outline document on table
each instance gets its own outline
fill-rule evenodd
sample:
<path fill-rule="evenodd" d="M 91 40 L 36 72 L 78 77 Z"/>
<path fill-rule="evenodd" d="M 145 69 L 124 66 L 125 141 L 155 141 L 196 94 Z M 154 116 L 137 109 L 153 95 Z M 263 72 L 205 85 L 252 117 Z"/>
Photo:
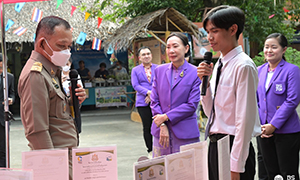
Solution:
<path fill-rule="evenodd" d="M 226 180 L 231 179 L 230 161 L 230 147 L 229 135 L 228 135 L 217 141 L 218 151 L 218 158 L 219 176 L 219 180 Z"/>
<path fill-rule="evenodd" d="M 113 146 L 94 147 L 86 148 L 76 148 L 72 149 L 73 174 L 73 180 L 84 180 L 88 179 L 99 180 L 117 180 L 118 178 L 117 167 L 117 149 L 116 145 L 111 145 Z"/>
<path fill-rule="evenodd" d="M 33 171 L 33 179 L 38 180 L 36 179 L 43 180 L 65 180 L 69 178 L 69 166 L 68 149 L 54 149 L 52 150 L 36 150 L 32 151 L 22 152 L 22 169 L 32 169 Z"/>
<path fill-rule="evenodd" d="M 0 168 L 0 176 L 2 180 L 33 180 L 33 171 L 31 170 L 16 169 L 6 168 Z"/>
<path fill-rule="evenodd" d="M 194 149 L 190 149 L 192 150 L 189 150 L 181 152 L 168 155 L 165 158 L 166 179 L 169 180 L 195 180 L 195 175 L 194 156 L 195 156 Z"/>
<path fill-rule="evenodd" d="M 160 156 L 162 157 L 159 157 L 142 161 L 134 163 L 133 167 L 134 173 L 134 180 L 166 180 L 165 165 L 165 161 L 164 156 Z"/>
<path fill-rule="evenodd" d="M 187 150 L 194 149 L 195 151 L 195 158 L 194 163 L 195 161 L 195 166 L 196 180 L 208 180 L 208 150 L 207 141 L 202 141 L 204 142 L 200 142 L 184 145 L 185 146 L 180 146 L 180 152 L 186 151 Z"/>

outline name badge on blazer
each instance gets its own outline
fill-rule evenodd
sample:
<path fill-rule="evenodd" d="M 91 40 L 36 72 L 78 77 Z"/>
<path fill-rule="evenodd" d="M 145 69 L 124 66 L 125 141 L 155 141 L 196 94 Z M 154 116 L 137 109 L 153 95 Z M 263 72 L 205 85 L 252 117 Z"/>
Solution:
<path fill-rule="evenodd" d="M 276 92 L 282 92 L 283 90 L 283 85 L 281 84 L 276 84 Z"/>
<path fill-rule="evenodd" d="M 272 88 L 274 93 L 278 95 L 280 95 L 284 94 L 286 90 L 286 86 L 285 82 L 279 81 L 276 82 L 275 81 Z"/>

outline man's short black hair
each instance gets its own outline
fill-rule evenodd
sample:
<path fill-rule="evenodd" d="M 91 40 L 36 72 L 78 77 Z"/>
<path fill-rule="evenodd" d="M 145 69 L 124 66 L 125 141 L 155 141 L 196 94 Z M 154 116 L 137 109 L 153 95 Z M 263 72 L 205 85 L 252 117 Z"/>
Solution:
<path fill-rule="evenodd" d="M 101 68 L 102 67 L 106 68 L 106 63 L 102 62 L 103 63 L 100 63 L 99 67 Z"/>
<path fill-rule="evenodd" d="M 85 63 L 82 59 L 81 61 L 80 59 L 79 64 L 83 64 L 81 63 L 85 64 Z"/>
<path fill-rule="evenodd" d="M 238 27 L 236 34 L 236 38 L 238 41 L 239 35 L 243 32 L 244 28 L 245 20 L 245 15 L 243 11 L 237 7 L 234 6 L 222 5 L 214 8 L 209 11 L 204 19 L 203 24 L 204 29 L 206 30 L 206 26 L 208 21 L 209 21 L 218 28 L 224 29 L 228 30 L 232 25 L 236 24 Z"/>
<path fill-rule="evenodd" d="M 40 22 L 38 24 L 36 31 L 36 37 L 38 37 L 41 31 L 47 35 L 53 35 L 54 33 L 54 28 L 57 26 L 63 25 L 65 28 L 66 29 L 71 29 L 71 27 L 69 23 L 65 20 L 59 17 L 55 16 L 49 16 L 42 18 Z"/>

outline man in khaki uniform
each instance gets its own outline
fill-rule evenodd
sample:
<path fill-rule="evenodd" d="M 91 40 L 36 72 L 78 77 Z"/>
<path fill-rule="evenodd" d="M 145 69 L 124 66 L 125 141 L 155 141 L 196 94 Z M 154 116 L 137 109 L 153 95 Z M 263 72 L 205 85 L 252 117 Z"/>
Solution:
<path fill-rule="evenodd" d="M 61 84 L 61 66 L 64 66 L 70 57 L 70 48 L 72 44 L 72 36 L 71 27 L 67 21 L 55 16 L 50 16 L 42 19 L 39 23 L 36 32 L 36 37 L 35 46 L 29 59 L 23 69 L 19 78 L 18 91 L 21 102 L 21 117 L 25 132 L 26 138 L 28 139 L 30 148 L 34 150 L 42 149 L 63 148 L 69 148 L 76 147 L 78 143 L 78 135 L 74 121 L 70 114 L 70 100 L 65 94 Z M 75 91 L 81 104 L 86 98 L 85 91 L 79 84 Z"/>

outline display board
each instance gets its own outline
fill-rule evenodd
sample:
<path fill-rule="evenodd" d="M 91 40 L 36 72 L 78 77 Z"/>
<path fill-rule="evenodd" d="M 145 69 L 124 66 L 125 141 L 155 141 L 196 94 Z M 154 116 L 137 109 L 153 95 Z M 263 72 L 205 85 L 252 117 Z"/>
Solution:
<path fill-rule="evenodd" d="M 118 86 L 114 87 L 107 87 L 95 88 L 95 93 L 96 107 L 103 107 L 118 106 L 127 106 L 127 98 L 124 92 L 126 92 L 126 86 Z"/>

